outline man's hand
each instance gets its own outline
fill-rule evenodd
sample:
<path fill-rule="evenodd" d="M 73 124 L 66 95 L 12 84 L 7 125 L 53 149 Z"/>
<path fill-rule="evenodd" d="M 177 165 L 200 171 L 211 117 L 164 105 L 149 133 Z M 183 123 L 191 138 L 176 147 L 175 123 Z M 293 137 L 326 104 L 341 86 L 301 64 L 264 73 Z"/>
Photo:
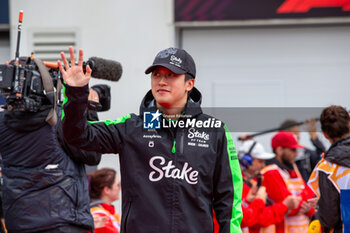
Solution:
<path fill-rule="evenodd" d="M 91 215 L 93 216 L 94 224 L 94 226 L 97 230 L 97 228 L 101 228 L 105 226 L 108 221 L 109 218 L 106 216 L 100 216 L 95 214 Z"/>
<path fill-rule="evenodd" d="M 256 196 L 256 198 L 258 198 L 264 201 L 264 203 L 266 203 L 267 195 L 266 188 L 263 186 L 261 186 L 258 190 Z"/>
<path fill-rule="evenodd" d="M 299 213 L 304 214 L 308 212 L 309 212 L 309 211 L 311 208 L 311 204 L 307 202 L 303 201 L 305 202 L 302 202 L 301 207 L 299 211 Z"/>
<path fill-rule="evenodd" d="M 315 209 L 316 209 L 319 198 L 317 197 L 309 199 L 307 201 L 311 206 L 312 207 Z"/>
<path fill-rule="evenodd" d="M 307 129 L 312 140 L 314 140 L 318 137 L 317 135 L 316 122 L 315 118 L 314 118 L 307 120 L 308 127 Z"/>
<path fill-rule="evenodd" d="M 90 79 L 92 70 L 89 66 L 86 66 L 86 73 L 84 73 L 83 68 L 83 50 L 81 49 L 79 50 L 79 54 L 78 65 L 75 64 L 75 58 L 74 51 L 72 46 L 70 46 L 69 49 L 70 55 L 71 67 L 70 67 L 66 58 L 64 52 L 61 52 L 61 57 L 63 61 L 64 67 L 64 69 L 60 61 L 58 61 L 58 65 L 61 72 L 64 80 L 69 86 L 80 87 L 84 86 L 88 84 Z"/>
<path fill-rule="evenodd" d="M 97 92 L 92 88 L 91 89 L 90 87 L 89 92 L 88 100 L 93 101 L 99 103 L 99 96 Z"/>
<path fill-rule="evenodd" d="M 256 184 L 253 184 L 246 197 L 246 201 L 249 203 L 251 203 L 256 197 L 258 189 Z"/>
<path fill-rule="evenodd" d="M 298 207 L 301 200 L 301 197 L 299 196 L 290 195 L 286 197 L 283 201 L 283 202 L 287 207 L 290 210 L 294 209 Z"/>

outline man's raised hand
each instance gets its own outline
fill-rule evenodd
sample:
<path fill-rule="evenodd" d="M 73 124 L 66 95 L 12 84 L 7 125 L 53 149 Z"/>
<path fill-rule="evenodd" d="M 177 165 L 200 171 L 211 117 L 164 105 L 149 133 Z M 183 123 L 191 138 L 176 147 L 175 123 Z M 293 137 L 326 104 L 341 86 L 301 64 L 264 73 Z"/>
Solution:
<path fill-rule="evenodd" d="M 72 46 L 70 46 L 69 49 L 70 56 L 71 66 L 69 66 L 68 62 L 64 53 L 65 52 L 61 52 L 61 56 L 64 66 L 63 68 L 61 61 L 58 61 L 58 65 L 61 72 L 64 80 L 69 86 L 80 87 L 84 86 L 88 84 L 90 79 L 92 70 L 91 69 L 87 64 L 86 68 L 86 72 L 84 74 L 83 67 L 83 50 L 81 49 L 79 50 L 79 54 L 78 65 L 75 64 L 75 58 L 74 51 Z"/>

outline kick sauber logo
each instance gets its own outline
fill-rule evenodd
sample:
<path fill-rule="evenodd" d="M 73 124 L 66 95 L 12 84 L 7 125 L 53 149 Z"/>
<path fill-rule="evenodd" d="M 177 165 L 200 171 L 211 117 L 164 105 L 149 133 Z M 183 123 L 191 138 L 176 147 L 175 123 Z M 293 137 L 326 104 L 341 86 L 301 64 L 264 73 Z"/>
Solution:
<path fill-rule="evenodd" d="M 161 123 L 160 118 L 161 114 L 158 109 L 156 112 L 144 112 L 143 121 L 144 130 L 145 129 L 159 129 L 161 125 Z"/>
<path fill-rule="evenodd" d="M 166 163 L 166 159 L 161 156 L 155 156 L 151 158 L 149 162 L 149 166 L 153 169 L 150 173 L 149 176 L 149 180 L 152 182 L 156 182 L 162 180 L 163 178 L 170 179 L 178 179 L 186 181 L 189 184 L 193 185 L 198 183 L 198 171 L 194 170 L 187 162 L 185 162 L 182 168 L 179 168 L 174 165 L 173 164 L 172 160 L 168 161 L 167 165 Z"/>

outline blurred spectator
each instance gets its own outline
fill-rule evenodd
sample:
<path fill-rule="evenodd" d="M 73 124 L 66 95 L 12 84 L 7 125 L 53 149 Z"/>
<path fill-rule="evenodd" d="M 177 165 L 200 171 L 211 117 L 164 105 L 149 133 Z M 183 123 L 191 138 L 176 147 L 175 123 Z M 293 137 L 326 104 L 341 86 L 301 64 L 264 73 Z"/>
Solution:
<path fill-rule="evenodd" d="M 324 109 L 320 118 L 322 131 L 331 144 L 330 148 L 325 153 L 322 159 L 317 165 L 310 178 L 309 183 L 319 198 L 318 203 L 319 208 L 318 213 L 319 219 L 324 229 L 324 232 L 335 232 L 333 233 L 349 232 L 350 226 L 350 141 L 350 119 L 349 114 L 343 107 L 334 105 Z M 317 201 L 317 199 L 313 199 L 309 202 Z"/>
<path fill-rule="evenodd" d="M 276 230 L 275 224 L 283 220 L 284 216 L 287 212 L 289 210 L 296 208 L 299 204 L 300 198 L 292 195 L 288 196 L 282 203 L 278 203 L 270 206 L 266 206 L 267 197 L 266 188 L 262 185 L 259 189 L 255 183 L 247 194 L 246 199 L 250 201 L 248 205 L 242 204 L 243 216 L 242 223 L 241 225 L 243 233 L 246 232 L 252 233 L 257 232 L 262 232 L 266 233 L 271 232 L 275 232 Z"/>
<path fill-rule="evenodd" d="M 281 202 L 265 207 L 267 196 L 265 189 L 263 186 L 259 188 L 261 184 L 261 176 L 260 172 L 265 166 L 265 160 L 271 159 L 276 156 L 274 154 L 265 152 L 263 146 L 258 142 L 252 140 L 248 140 L 243 142 L 242 146 L 239 149 L 239 157 L 242 170 L 243 182 L 243 193 L 242 198 L 243 214 L 242 227 L 249 227 L 249 232 L 251 233 L 263 231 L 264 232 L 274 231 L 275 227 L 274 224 L 283 221 L 284 217 L 288 210 L 294 209 L 298 206 L 299 202 L 297 197 L 292 195 L 288 196 Z"/>
<path fill-rule="evenodd" d="M 275 157 L 274 154 L 266 152 L 261 144 L 252 140 L 245 140 L 239 150 L 239 156 L 243 179 L 243 187 L 242 204 L 243 218 L 241 224 L 242 232 L 256 233 L 261 232 L 275 232 L 275 224 L 284 220 L 284 217 L 288 210 L 295 209 L 299 204 L 301 198 L 291 195 L 285 198 L 282 202 L 266 206 L 268 201 L 266 190 L 264 186 L 259 187 L 261 184 L 261 178 L 260 170 L 265 167 L 265 160 Z M 214 220 L 215 233 L 219 232 L 217 223 Z"/>
<path fill-rule="evenodd" d="M 319 139 L 316 130 L 316 123 L 315 119 L 308 120 L 308 132 L 310 136 L 310 139 L 316 150 L 312 150 L 308 148 L 299 148 L 297 158 L 296 156 L 295 162 L 305 182 L 307 182 L 310 176 L 313 169 L 317 163 L 320 159 L 320 155 L 326 150 L 323 144 Z M 289 126 L 298 123 L 294 120 L 285 120 L 279 127 L 287 129 L 284 130 L 291 132 L 295 135 L 298 142 L 300 141 L 300 126 L 294 126 L 287 128 Z"/>
<path fill-rule="evenodd" d="M 90 184 L 91 212 L 94 218 L 95 228 L 95 233 L 119 233 L 120 229 L 120 215 L 116 212 L 114 207 L 111 203 L 119 199 L 120 183 L 116 175 L 116 171 L 112 169 L 107 168 L 103 168 L 95 171 L 89 174 Z"/>
<path fill-rule="evenodd" d="M 276 157 L 268 162 L 271 164 L 267 166 L 261 171 L 264 177 L 263 182 L 269 197 L 273 202 L 278 203 L 284 200 L 288 196 L 292 194 L 301 197 L 301 201 L 298 207 L 289 212 L 282 222 L 276 224 L 276 233 L 291 232 L 306 233 L 308 228 L 309 222 L 308 216 L 314 216 L 315 211 L 307 201 L 307 200 L 315 196 L 312 191 L 305 183 L 299 172 L 297 167 L 295 164 L 295 159 L 297 155 L 297 148 L 303 148 L 303 146 L 299 145 L 294 135 L 290 132 L 285 131 L 277 132 L 272 139 L 272 147 Z"/>

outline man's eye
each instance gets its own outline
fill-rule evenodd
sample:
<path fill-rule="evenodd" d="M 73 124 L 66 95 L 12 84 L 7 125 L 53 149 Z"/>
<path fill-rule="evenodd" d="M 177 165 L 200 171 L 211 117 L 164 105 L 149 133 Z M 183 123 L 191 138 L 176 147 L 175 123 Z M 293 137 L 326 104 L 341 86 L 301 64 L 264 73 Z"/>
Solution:
<path fill-rule="evenodd" d="M 161 75 L 158 73 L 153 73 L 154 78 L 155 77 L 159 77 Z"/>
<path fill-rule="evenodd" d="M 172 73 L 170 73 L 169 72 L 168 77 L 174 77 L 176 76 Z"/>

